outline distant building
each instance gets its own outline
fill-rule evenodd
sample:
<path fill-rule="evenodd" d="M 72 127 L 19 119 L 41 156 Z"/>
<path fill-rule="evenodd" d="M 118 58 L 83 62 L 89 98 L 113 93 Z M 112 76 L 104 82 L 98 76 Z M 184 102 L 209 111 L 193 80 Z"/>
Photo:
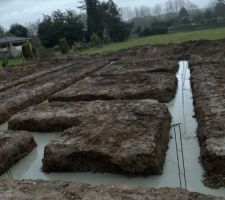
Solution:
<path fill-rule="evenodd" d="M 13 36 L 3 36 L 5 37 L 0 37 L 0 58 L 3 57 L 17 57 L 21 55 L 22 53 L 22 44 L 27 41 L 31 42 L 29 41 L 31 40 L 30 38 L 26 38 Z"/>

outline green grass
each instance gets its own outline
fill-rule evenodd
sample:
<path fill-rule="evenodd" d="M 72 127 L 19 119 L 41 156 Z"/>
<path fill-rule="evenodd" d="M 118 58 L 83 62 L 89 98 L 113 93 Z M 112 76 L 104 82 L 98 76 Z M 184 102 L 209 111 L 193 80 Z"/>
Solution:
<path fill-rule="evenodd" d="M 225 28 L 217 28 L 215 29 L 209 29 L 194 31 L 183 32 L 175 33 L 171 33 L 163 35 L 152 36 L 139 38 L 135 39 L 131 39 L 127 41 L 123 42 L 106 45 L 100 48 L 92 48 L 87 50 L 82 53 L 87 54 L 105 54 L 114 52 L 119 50 L 147 44 L 162 44 L 175 43 L 179 43 L 191 40 L 198 40 L 202 39 L 211 40 L 221 39 L 225 38 Z"/>
<path fill-rule="evenodd" d="M 8 59 L 9 65 L 9 66 L 14 65 L 22 64 L 23 63 L 23 59 L 21 58 L 10 58 Z"/>
<path fill-rule="evenodd" d="M 23 59 L 21 58 L 8 58 L 8 66 L 16 65 L 21 64 L 23 63 Z M 0 68 L 2 68 L 2 59 L 0 59 Z"/>

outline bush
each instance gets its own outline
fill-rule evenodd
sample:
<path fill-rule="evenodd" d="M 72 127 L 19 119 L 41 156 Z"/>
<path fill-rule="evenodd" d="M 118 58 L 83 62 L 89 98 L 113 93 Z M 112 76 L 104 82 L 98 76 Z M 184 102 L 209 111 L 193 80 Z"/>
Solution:
<path fill-rule="evenodd" d="M 25 59 L 32 59 L 33 55 L 32 52 L 32 48 L 30 42 L 26 42 L 22 44 L 22 49 L 23 55 Z"/>
<path fill-rule="evenodd" d="M 37 52 L 37 58 L 41 59 L 45 59 L 52 58 L 55 56 L 54 51 L 54 49 L 48 49 L 44 47 L 39 47 L 41 48 L 38 48 L 36 52 Z"/>
<path fill-rule="evenodd" d="M 99 36 L 97 35 L 99 34 L 93 33 L 90 39 L 91 45 L 96 46 L 98 46 L 101 42 L 101 40 Z"/>
<path fill-rule="evenodd" d="M 153 35 L 164 34 L 168 33 L 168 28 L 166 27 L 155 27 L 153 28 L 149 29 L 151 28 L 146 28 L 141 32 L 139 36 L 143 36 L 141 37 Z"/>
<path fill-rule="evenodd" d="M 144 28 L 144 30 L 139 33 L 139 36 L 143 36 L 142 37 L 151 35 L 151 30 L 148 28 Z"/>
<path fill-rule="evenodd" d="M 59 44 L 60 50 L 62 53 L 63 54 L 67 54 L 69 50 L 69 46 L 66 39 L 64 38 L 63 38 L 59 40 Z"/>
<path fill-rule="evenodd" d="M 154 27 L 156 28 L 152 28 L 151 31 L 151 35 L 164 34 L 168 33 L 168 28 L 164 27 Z"/>
<path fill-rule="evenodd" d="M 109 35 L 112 41 L 115 42 L 120 42 L 128 39 L 130 35 L 131 31 L 133 27 L 133 24 L 132 23 L 122 22 L 122 21 L 114 25 L 110 31 L 109 30 Z"/>
<path fill-rule="evenodd" d="M 4 68 L 8 66 L 8 59 L 7 58 L 3 58 L 2 65 L 3 69 Z"/>

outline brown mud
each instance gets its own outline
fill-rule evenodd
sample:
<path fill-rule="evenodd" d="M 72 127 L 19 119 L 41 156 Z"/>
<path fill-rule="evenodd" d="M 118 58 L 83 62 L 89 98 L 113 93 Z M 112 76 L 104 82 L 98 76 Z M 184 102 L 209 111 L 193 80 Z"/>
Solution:
<path fill-rule="evenodd" d="M 215 197 L 203 195 L 198 193 L 194 193 L 181 189 L 163 188 L 159 189 L 145 188 L 125 186 L 114 185 L 110 186 L 93 186 L 85 184 L 81 184 L 69 182 L 46 181 L 34 180 L 15 181 L 9 180 L 4 180 L 0 182 L 0 200 L 6 200 L 10 199 L 13 200 L 36 199 L 45 200 L 43 199 L 54 200 L 63 200 L 61 199 L 70 200 L 110 200 L 123 200 L 127 199 L 132 200 L 224 200 L 224 198 Z"/>
<path fill-rule="evenodd" d="M 0 174 L 2 174 L 15 164 L 15 163 L 23 158 L 31 152 L 36 146 L 36 144 L 32 136 L 29 132 L 19 131 L 14 131 L 16 132 L 10 131 L 3 131 L 5 132 L 0 132 Z"/>
<path fill-rule="evenodd" d="M 166 107 L 161 105 L 155 101 L 149 100 L 144 101 L 99 102 L 87 104 L 86 109 L 82 109 L 81 115 L 85 120 L 79 125 L 65 131 L 62 136 L 52 141 L 46 146 L 43 161 L 43 167 L 44 171 L 64 171 L 85 172 L 89 171 L 96 172 L 102 172 L 123 173 L 133 175 L 138 175 L 161 174 L 169 140 L 170 121 L 171 121 L 170 115 Z M 94 115 L 99 108 L 99 116 Z"/>
<path fill-rule="evenodd" d="M 97 64 L 95 59 L 90 61 L 90 60 L 82 62 L 82 64 L 73 65 L 62 70 L 57 71 L 46 75 L 36 79 L 9 89 L 0 93 L 0 123 L 3 123 L 9 119 L 12 115 L 25 108 L 31 105 L 37 104 L 46 100 L 53 94 L 69 86 L 75 82 L 83 78 L 89 74 L 102 67 L 108 63 L 104 60 L 98 60 Z"/>
<path fill-rule="evenodd" d="M 192 84 L 194 101 L 197 118 L 199 123 L 198 132 L 197 131 L 201 149 L 201 160 L 206 171 L 204 183 L 209 186 L 218 187 L 225 186 L 225 99 L 225 64 L 224 59 L 225 51 L 223 45 L 218 43 L 216 43 L 211 46 L 216 49 L 213 52 L 210 48 L 208 54 L 206 49 L 203 58 L 192 57 L 190 69 L 191 67 L 192 78 L 191 80 Z M 216 56 L 215 51 L 220 49 Z M 205 54 L 208 57 L 205 60 Z"/>

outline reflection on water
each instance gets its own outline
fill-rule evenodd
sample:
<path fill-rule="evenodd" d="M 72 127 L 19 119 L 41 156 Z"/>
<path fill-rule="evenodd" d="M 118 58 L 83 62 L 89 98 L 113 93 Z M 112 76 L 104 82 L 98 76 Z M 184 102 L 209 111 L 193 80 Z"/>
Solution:
<path fill-rule="evenodd" d="M 144 178 L 142 177 L 130 178 L 120 175 L 92 173 L 54 173 L 46 174 L 41 171 L 42 162 L 44 147 L 51 140 L 60 134 L 54 133 L 35 133 L 33 134 L 38 146 L 34 151 L 11 168 L 11 172 L 14 179 L 35 179 L 54 180 L 73 181 L 92 184 L 123 184 L 135 186 L 141 186 L 158 188 L 161 187 L 179 187 L 179 181 L 175 146 L 173 129 L 170 130 L 171 138 L 164 168 L 163 175 L 157 176 L 152 176 Z M 217 196 L 225 196 L 225 189 L 214 190 L 204 187 L 201 181 L 203 173 L 203 170 L 200 164 L 199 159 L 200 151 L 198 141 L 196 137 L 197 122 L 194 116 L 192 93 L 190 85 L 190 72 L 188 67 L 188 63 L 184 61 L 179 63 L 180 67 L 177 74 L 178 82 L 178 88 L 176 96 L 174 100 L 167 104 L 173 118 L 172 124 L 181 123 L 182 134 L 184 149 L 185 164 L 187 181 L 187 186 L 189 190 Z M 5 129 L 7 125 L 0 127 L 0 129 Z M 6 173 L 1 177 L 6 178 Z"/>
<path fill-rule="evenodd" d="M 3 131 L 8 130 L 8 123 L 3 123 L 5 124 L 0 125 L 0 131 Z"/>

